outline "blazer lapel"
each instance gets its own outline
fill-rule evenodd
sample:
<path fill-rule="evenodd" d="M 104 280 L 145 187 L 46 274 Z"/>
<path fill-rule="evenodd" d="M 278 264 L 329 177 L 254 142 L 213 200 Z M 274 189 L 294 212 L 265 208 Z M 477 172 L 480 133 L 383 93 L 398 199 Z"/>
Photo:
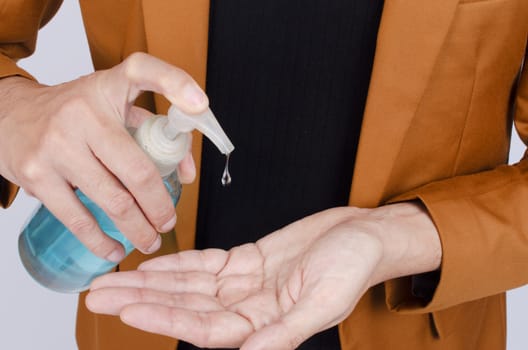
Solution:
<path fill-rule="evenodd" d="M 360 139 L 350 197 L 350 205 L 365 207 L 376 207 L 385 200 L 386 186 L 407 130 L 414 116 L 429 79 L 436 60 L 455 14 L 458 0 L 421 0 L 417 1 L 403 0 L 386 0 L 379 30 L 376 53 Z"/>
<path fill-rule="evenodd" d="M 188 72 L 204 89 L 205 87 L 208 40 L 209 12 L 209 0 L 142 0 L 148 52 Z M 193 249 L 197 213 L 202 137 L 200 133 L 193 133 L 193 155 L 196 163 L 197 177 L 193 183 L 185 186 L 176 210 L 178 217 L 176 228 L 178 243 L 181 249 Z M 165 114 L 169 106 L 168 100 L 156 94 L 155 99 L 157 111 Z"/>

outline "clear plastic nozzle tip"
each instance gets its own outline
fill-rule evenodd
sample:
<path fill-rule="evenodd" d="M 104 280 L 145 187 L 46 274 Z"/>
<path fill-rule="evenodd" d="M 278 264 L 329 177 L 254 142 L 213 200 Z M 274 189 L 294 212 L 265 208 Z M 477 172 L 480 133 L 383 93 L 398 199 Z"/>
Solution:
<path fill-rule="evenodd" d="M 185 114 L 174 105 L 170 107 L 168 114 L 168 122 L 164 128 L 163 132 L 167 138 L 173 140 L 179 133 L 192 131 L 193 129 L 197 129 L 211 141 L 212 141 L 222 154 L 229 155 L 234 149 L 234 147 L 230 140 L 218 122 L 212 111 L 209 109 L 202 114 L 189 116 Z"/>

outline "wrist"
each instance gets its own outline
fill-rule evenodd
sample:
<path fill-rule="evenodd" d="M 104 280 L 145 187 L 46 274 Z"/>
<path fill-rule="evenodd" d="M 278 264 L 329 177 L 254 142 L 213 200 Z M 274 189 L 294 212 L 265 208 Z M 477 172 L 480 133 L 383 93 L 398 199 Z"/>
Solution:
<path fill-rule="evenodd" d="M 436 228 L 424 206 L 419 202 L 406 202 L 379 207 L 372 210 L 369 215 L 378 223 L 375 230 L 370 230 L 370 234 L 378 239 L 382 248 L 382 255 L 371 280 L 373 285 L 392 279 L 436 270 L 440 267 L 442 256 L 441 242 Z"/>
<path fill-rule="evenodd" d="M 36 82 L 28 78 L 21 76 L 16 75 L 14 76 L 9 76 L 0 78 L 0 91 L 3 95 L 7 95 L 13 88 L 15 89 L 26 86 L 28 87 L 40 85 Z"/>
<path fill-rule="evenodd" d="M 25 77 L 17 76 L 8 76 L 0 79 L 0 101 L 4 107 L 0 113 L 0 119 L 6 117 L 8 112 L 10 113 L 17 105 L 20 101 L 24 103 L 31 102 L 31 98 L 26 97 L 28 91 L 37 87 L 40 86 L 38 83 Z"/>

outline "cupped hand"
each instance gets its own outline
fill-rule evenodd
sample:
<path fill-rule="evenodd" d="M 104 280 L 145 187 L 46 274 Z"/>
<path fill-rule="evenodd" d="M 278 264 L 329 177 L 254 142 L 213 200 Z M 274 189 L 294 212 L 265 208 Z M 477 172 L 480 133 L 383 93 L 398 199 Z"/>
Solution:
<path fill-rule="evenodd" d="M 336 208 L 307 217 L 265 237 L 254 244 L 246 244 L 227 251 L 212 249 L 201 251 L 188 251 L 153 259 L 142 264 L 137 271 L 113 273 L 96 279 L 86 300 L 88 308 L 94 312 L 119 315 L 125 323 L 143 330 L 178 338 L 202 347 L 240 347 L 244 349 L 293 349 L 314 334 L 337 324 L 348 316 L 364 292 L 374 283 L 379 282 L 376 270 L 382 258 L 383 248 L 377 236 L 369 233 L 379 230 L 378 219 L 370 217 L 368 209 Z"/>
<path fill-rule="evenodd" d="M 61 221 L 96 255 L 117 262 L 124 257 L 123 247 L 102 232 L 94 219 L 74 194 L 74 189 L 78 188 L 99 205 L 137 248 L 146 253 L 156 251 L 162 243 L 158 233 L 170 230 L 176 221 L 173 205 L 156 168 L 127 132 L 126 127 L 136 127 L 152 114 L 144 109 L 134 106 L 135 99 L 144 91 L 152 91 L 160 94 L 189 114 L 201 113 L 208 107 L 207 97 L 190 76 L 181 70 L 149 55 L 138 53 L 111 69 L 94 73 L 71 82 L 55 86 L 43 86 L 24 78 L 13 77 L 0 80 L 0 96 L 3 106 L 0 116 L 0 174 L 42 201 L 55 216 Z M 179 171 L 182 182 L 191 182 L 196 174 L 190 153 L 182 162 Z"/>

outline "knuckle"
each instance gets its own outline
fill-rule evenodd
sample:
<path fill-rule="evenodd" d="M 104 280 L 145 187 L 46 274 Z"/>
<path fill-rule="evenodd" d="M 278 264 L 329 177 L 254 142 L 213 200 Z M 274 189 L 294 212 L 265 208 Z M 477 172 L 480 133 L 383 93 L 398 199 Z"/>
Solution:
<path fill-rule="evenodd" d="M 140 63 L 144 61 L 149 55 L 143 52 L 138 52 L 140 51 L 132 53 L 128 56 L 127 60 L 134 61 L 139 61 Z"/>
<path fill-rule="evenodd" d="M 97 230 L 97 225 L 95 221 L 91 218 L 87 216 L 75 216 L 70 219 L 68 223 L 69 228 L 73 234 L 79 237 L 83 237 L 83 241 L 86 241 L 88 237 L 91 237 L 93 233 Z"/>
<path fill-rule="evenodd" d="M 174 208 L 172 206 L 165 207 L 155 212 L 151 217 L 152 222 L 158 227 L 168 222 L 175 214 Z"/>
<path fill-rule="evenodd" d="M 42 134 L 42 143 L 47 147 L 54 147 L 54 151 L 59 146 L 61 152 L 69 148 L 63 146 L 76 141 L 80 130 L 88 125 L 92 121 L 93 109 L 83 97 L 79 96 L 72 96 L 65 100 L 61 106 L 57 109 L 55 114 L 49 119 L 45 129 Z"/>
<path fill-rule="evenodd" d="M 159 77 L 159 81 L 161 85 L 168 88 L 172 87 L 178 88 L 182 88 L 186 83 L 193 82 L 193 80 L 189 74 L 181 68 L 173 66 L 171 66 L 166 75 Z"/>
<path fill-rule="evenodd" d="M 92 120 L 93 111 L 94 109 L 84 97 L 79 95 L 74 95 L 67 97 L 58 108 L 55 113 L 50 119 L 47 132 L 54 135 L 57 134 L 70 135 L 73 130 L 78 130 L 81 124 Z"/>
<path fill-rule="evenodd" d="M 142 160 L 138 160 L 133 162 L 129 165 L 129 169 L 130 178 L 133 184 L 138 187 L 147 186 L 152 180 L 160 177 L 160 176 L 154 165 Z"/>
<path fill-rule="evenodd" d="M 36 156 L 31 156 L 21 161 L 19 168 L 19 172 L 18 177 L 23 183 L 32 184 L 42 181 L 45 177 L 45 170 L 43 165 Z"/>
<path fill-rule="evenodd" d="M 176 90 L 180 90 L 183 85 L 181 81 L 182 80 L 178 75 L 176 76 L 177 80 L 173 75 L 165 75 L 157 78 L 157 82 L 161 87 L 161 89 L 167 91 Z"/>
<path fill-rule="evenodd" d="M 63 155 L 68 154 L 69 149 L 68 144 L 70 143 L 68 139 L 69 138 L 68 133 L 63 127 L 60 123 L 56 123 L 52 122 L 54 123 L 50 123 L 48 130 L 44 133 L 42 138 L 41 138 L 39 147 L 42 154 L 53 155 L 59 152 Z"/>
<path fill-rule="evenodd" d="M 108 214 L 113 217 L 120 218 L 126 215 L 135 205 L 135 201 L 131 194 L 123 190 L 118 190 L 116 193 L 112 194 L 106 202 L 105 208 Z"/>
<path fill-rule="evenodd" d="M 101 237 L 97 237 L 96 235 L 90 235 L 91 239 L 87 240 L 85 244 L 90 250 L 92 253 L 102 258 L 106 258 L 112 251 L 113 249 L 113 245 L 109 244 L 107 244 L 107 241 Z"/>
<path fill-rule="evenodd" d="M 143 64 L 147 56 L 147 54 L 140 52 L 135 52 L 126 58 L 122 63 L 123 67 L 124 75 L 129 79 L 135 79 L 138 75 Z"/>
<path fill-rule="evenodd" d="M 101 239 L 96 242 L 89 247 L 90 251 L 99 257 L 105 259 L 112 251 L 112 249 L 108 249 L 105 241 Z"/>

